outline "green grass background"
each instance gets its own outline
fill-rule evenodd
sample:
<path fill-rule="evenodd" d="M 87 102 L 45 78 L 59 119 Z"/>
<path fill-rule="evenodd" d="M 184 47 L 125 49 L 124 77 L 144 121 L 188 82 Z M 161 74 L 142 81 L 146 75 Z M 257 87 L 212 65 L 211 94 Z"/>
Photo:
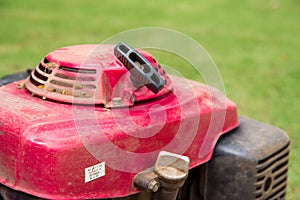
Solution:
<path fill-rule="evenodd" d="M 142 1 L 136 0 L 128 1 L 64 0 L 66 1 L 52 0 L 39 1 L 35 0 L 0 0 L 0 76 L 35 66 L 48 52 L 62 46 L 86 43 L 98 43 L 115 34 L 132 28 L 153 26 L 173 29 L 184 33 L 193 38 L 202 45 L 210 54 L 216 63 L 222 75 L 225 85 L 227 96 L 237 103 L 240 115 L 245 115 L 277 126 L 286 131 L 291 139 L 291 150 L 288 191 L 287 200 L 300 199 L 300 116 L 300 107 L 299 103 L 300 91 L 299 81 L 300 75 L 300 0 L 250 0 L 246 1 L 232 0 L 194 1 Z M 174 64 L 171 58 L 170 65 Z M 163 61 L 169 64 L 168 60 Z"/>

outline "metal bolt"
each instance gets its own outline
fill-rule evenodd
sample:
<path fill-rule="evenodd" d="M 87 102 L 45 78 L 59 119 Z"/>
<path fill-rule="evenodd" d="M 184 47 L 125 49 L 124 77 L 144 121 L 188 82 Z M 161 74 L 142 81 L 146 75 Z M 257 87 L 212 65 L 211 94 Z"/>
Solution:
<path fill-rule="evenodd" d="M 152 180 L 149 184 L 148 186 L 148 190 L 152 191 L 153 192 L 157 192 L 159 188 L 159 184 L 156 180 Z"/>
<path fill-rule="evenodd" d="M 121 105 L 122 103 L 122 98 L 120 97 L 114 97 L 112 100 L 112 104 L 117 105 Z"/>

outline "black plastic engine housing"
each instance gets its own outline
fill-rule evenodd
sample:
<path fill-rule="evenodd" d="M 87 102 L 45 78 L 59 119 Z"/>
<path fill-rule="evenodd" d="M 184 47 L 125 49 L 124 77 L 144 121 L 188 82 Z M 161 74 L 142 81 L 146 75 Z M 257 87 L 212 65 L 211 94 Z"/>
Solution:
<path fill-rule="evenodd" d="M 277 128 L 261 122 L 245 117 L 240 117 L 241 124 L 238 128 L 223 136 L 218 142 L 212 159 L 207 163 L 192 170 L 187 181 L 177 199 L 184 200 L 240 200 L 285 199 L 287 180 L 289 148 L 289 138 L 284 132 Z"/>

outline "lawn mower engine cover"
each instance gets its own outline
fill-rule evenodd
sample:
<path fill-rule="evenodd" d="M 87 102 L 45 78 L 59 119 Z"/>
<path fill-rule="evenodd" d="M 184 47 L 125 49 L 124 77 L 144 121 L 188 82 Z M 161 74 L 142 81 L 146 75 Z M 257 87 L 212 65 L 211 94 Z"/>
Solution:
<path fill-rule="evenodd" d="M 124 197 L 139 191 L 131 185 L 136 174 L 154 165 L 158 154 L 163 150 L 190 157 L 190 169 L 200 165 L 210 160 L 216 143 L 220 136 L 238 126 L 237 110 L 235 104 L 229 100 L 218 90 L 201 83 L 175 76 L 167 75 L 160 64 L 148 52 L 141 50 L 131 50 L 121 46 L 121 50 L 155 83 L 149 84 L 141 81 L 115 53 L 114 45 L 101 45 L 83 45 L 64 47 L 51 52 L 39 63 L 26 80 L 16 82 L 0 87 L 0 183 L 15 190 L 24 192 L 38 197 L 50 199 L 86 199 Z M 152 65 L 140 66 L 142 61 Z M 146 59 L 141 61 L 139 55 Z"/>

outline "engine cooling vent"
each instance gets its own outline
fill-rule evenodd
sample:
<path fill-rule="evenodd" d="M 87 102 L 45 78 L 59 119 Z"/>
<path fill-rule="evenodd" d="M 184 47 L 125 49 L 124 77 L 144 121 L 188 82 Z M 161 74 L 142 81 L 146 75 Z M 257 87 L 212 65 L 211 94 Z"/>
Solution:
<path fill-rule="evenodd" d="M 256 189 L 255 194 L 255 199 L 258 200 L 274 200 L 272 199 L 278 200 L 285 199 L 285 195 L 287 184 L 288 161 L 289 149 L 289 145 L 286 146 L 273 154 L 263 159 L 258 161 L 257 170 L 256 181 L 255 185 Z"/>
<path fill-rule="evenodd" d="M 172 82 L 162 68 L 150 54 L 141 50 L 140 52 L 153 66 L 158 73 L 163 77 L 165 84 L 163 88 L 158 93 L 154 93 L 145 87 L 135 86 L 132 81 L 128 71 L 125 67 L 114 54 L 114 45 L 103 44 L 99 45 L 92 45 L 79 45 L 60 48 L 48 54 L 32 72 L 30 76 L 25 83 L 25 87 L 33 94 L 42 98 L 53 100 L 58 102 L 94 105 L 103 105 L 108 108 L 117 107 L 131 106 L 136 102 L 152 99 L 165 94 L 172 90 Z"/>
<path fill-rule="evenodd" d="M 29 78 L 26 83 L 26 88 L 36 95 L 58 101 L 67 102 L 71 103 L 75 101 L 79 103 L 87 103 L 91 102 L 96 103 L 93 97 L 98 93 L 96 84 L 97 70 L 93 69 L 86 68 L 80 69 L 75 67 L 61 66 L 56 62 L 51 62 L 46 58 L 39 63 L 39 64 L 32 72 Z"/>

